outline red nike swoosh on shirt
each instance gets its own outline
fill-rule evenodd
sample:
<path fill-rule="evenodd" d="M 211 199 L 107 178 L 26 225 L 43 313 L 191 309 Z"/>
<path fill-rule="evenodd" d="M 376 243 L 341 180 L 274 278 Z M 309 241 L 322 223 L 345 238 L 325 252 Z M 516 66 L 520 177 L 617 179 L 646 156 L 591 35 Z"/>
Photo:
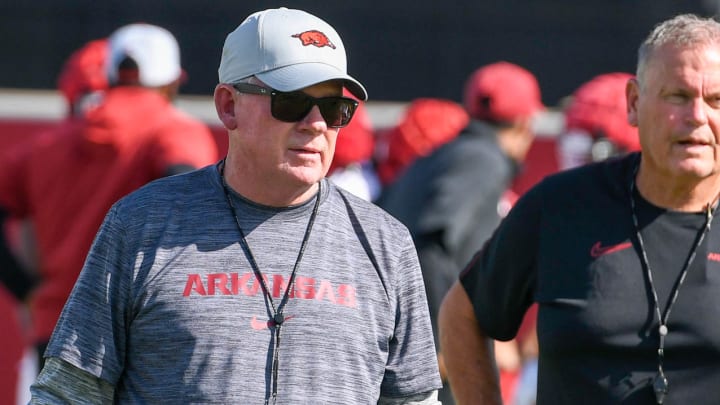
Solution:
<path fill-rule="evenodd" d="M 591 257 L 596 258 L 606 254 L 612 253 L 632 247 L 632 242 L 626 242 L 614 245 L 606 246 L 602 246 L 601 242 L 597 241 L 592 247 L 590 251 Z"/>
<path fill-rule="evenodd" d="M 250 322 L 252 329 L 257 330 L 261 330 L 269 328 L 270 324 L 270 321 L 263 321 L 259 320 L 256 316 L 253 316 Z"/>
<path fill-rule="evenodd" d="M 262 321 L 257 318 L 257 316 L 253 316 L 251 319 L 250 324 L 253 330 L 262 330 L 267 329 L 274 325 L 272 320 Z M 285 316 L 285 321 L 287 321 L 295 317 L 291 315 L 287 316 Z"/>

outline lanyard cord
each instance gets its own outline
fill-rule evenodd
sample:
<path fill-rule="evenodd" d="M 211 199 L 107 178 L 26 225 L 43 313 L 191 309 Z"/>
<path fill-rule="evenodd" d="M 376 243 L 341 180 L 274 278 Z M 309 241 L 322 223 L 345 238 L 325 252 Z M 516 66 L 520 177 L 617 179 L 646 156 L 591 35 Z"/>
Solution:
<path fill-rule="evenodd" d="M 220 170 L 220 174 L 224 193 L 229 206 L 240 234 L 240 243 L 248 258 L 256 278 L 260 284 L 265 296 L 271 307 L 272 313 L 272 319 L 268 322 L 268 326 L 274 329 L 273 343 L 272 378 L 272 401 L 276 404 L 277 394 L 277 388 L 279 361 L 280 333 L 281 327 L 285 319 L 284 317 L 283 310 L 288 300 L 289 294 L 293 287 L 297 271 L 305 250 L 319 209 L 321 194 L 321 182 L 318 182 L 318 191 L 316 195 L 316 199 L 297 257 L 286 288 L 278 306 L 276 307 L 272 296 L 259 268 L 242 229 L 235 206 L 230 196 L 229 187 L 226 182 L 224 176 L 224 167 L 225 163 L 223 160 Z M 264 404 L 268 404 L 267 398 Z"/>
<path fill-rule="evenodd" d="M 664 311 L 664 316 L 661 312 L 657 292 L 653 280 L 652 273 L 644 243 L 640 230 L 636 209 L 634 194 L 635 190 L 635 177 L 639 167 L 639 163 L 635 168 L 630 185 L 630 200 L 633 224 L 641 253 L 640 258 L 648 279 L 654 302 L 653 302 L 656 314 L 659 324 L 658 330 L 659 336 L 659 346 L 657 351 L 658 357 L 658 372 L 653 382 L 653 388 L 656 398 L 658 404 L 662 404 L 666 395 L 669 391 L 669 385 L 663 369 L 664 351 L 665 338 L 669 332 L 667 325 L 670 313 L 678 297 L 680 288 L 684 282 L 689 269 L 695 258 L 699 247 L 702 243 L 705 236 L 710 230 L 714 212 L 714 208 L 711 208 L 711 204 L 707 205 L 705 225 L 698 231 L 695 243 L 689 252 L 688 257 L 682 270 L 671 292 L 671 297 Z"/>

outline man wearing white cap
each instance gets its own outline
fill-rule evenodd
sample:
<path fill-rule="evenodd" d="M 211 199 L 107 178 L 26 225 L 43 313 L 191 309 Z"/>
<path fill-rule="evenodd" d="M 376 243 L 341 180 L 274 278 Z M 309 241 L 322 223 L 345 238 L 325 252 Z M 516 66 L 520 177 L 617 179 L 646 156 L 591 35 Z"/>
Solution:
<path fill-rule="evenodd" d="M 229 132 L 229 155 L 215 166 L 155 182 L 116 203 L 103 224 L 47 350 L 48 364 L 33 387 L 34 402 L 87 398 L 124 403 L 248 403 L 435 404 L 440 383 L 427 305 L 417 256 L 407 229 L 379 208 L 339 188 L 324 178 L 332 159 L 339 129 L 349 123 L 358 102 L 343 96 L 343 86 L 362 101 L 368 97 L 362 85 L 346 73 L 346 56 L 341 38 L 329 24 L 303 11 L 280 8 L 251 14 L 225 41 L 214 98 L 219 118 Z"/>

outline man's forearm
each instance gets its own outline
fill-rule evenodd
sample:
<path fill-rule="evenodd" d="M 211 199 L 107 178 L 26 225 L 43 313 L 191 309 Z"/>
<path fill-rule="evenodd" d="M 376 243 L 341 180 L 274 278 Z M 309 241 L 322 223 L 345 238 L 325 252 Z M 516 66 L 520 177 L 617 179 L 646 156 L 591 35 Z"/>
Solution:
<path fill-rule="evenodd" d="M 499 386 L 499 379 L 493 352 L 493 340 L 487 337 L 480 329 L 477 323 L 473 308 L 462 286 L 457 281 L 445 297 L 441 306 L 439 317 L 440 345 L 452 393 L 458 405 L 468 404 L 501 405 L 502 401 Z"/>

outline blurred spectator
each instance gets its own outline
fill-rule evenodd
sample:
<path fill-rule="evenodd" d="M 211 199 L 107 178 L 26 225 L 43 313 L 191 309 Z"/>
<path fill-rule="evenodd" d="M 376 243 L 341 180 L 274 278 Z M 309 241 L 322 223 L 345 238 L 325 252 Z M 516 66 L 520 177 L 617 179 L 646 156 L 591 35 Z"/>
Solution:
<path fill-rule="evenodd" d="M 37 356 L 29 341 L 26 329 L 27 317 L 25 307 L 16 298 L 24 297 L 36 281 L 32 274 L 37 271 L 37 260 L 36 245 L 32 225 L 29 220 L 20 220 L 16 218 L 5 218 L 2 235 L 4 242 L 0 242 L 0 264 L 4 282 L 0 284 L 0 331 L 0 345 L 3 349 L 0 356 L 0 404 L 23 404 L 29 402 L 29 387 L 37 372 Z M 108 51 L 106 38 L 91 41 L 71 54 L 64 64 L 57 80 L 58 89 L 65 99 L 67 108 L 66 118 L 71 119 L 80 115 L 95 102 L 108 87 L 105 67 Z M 22 144 L 13 147 L 22 148 L 32 148 L 32 143 Z M 15 294 L 11 293 L 6 287 L 11 285 Z M 34 137 L 28 136 L 28 142 L 32 142 Z M 14 154 L 14 150 L 3 153 Z"/>
<path fill-rule="evenodd" d="M 358 100 L 358 106 L 350 123 L 345 127 L 341 129 L 337 138 L 333 160 L 328 173 L 328 177 L 339 186 L 368 201 L 374 201 L 380 193 L 380 184 L 372 162 L 373 153 L 375 145 L 375 137 L 372 123 L 363 101 Z M 343 95 L 354 98 L 346 88 Z"/>
<path fill-rule="evenodd" d="M 55 129 L 37 137 L 31 146 L 3 154 L 0 160 L 0 217 L 12 216 L 32 224 L 36 258 L 39 283 L 32 291 L 34 278 L 28 275 L 28 266 L 3 266 L 16 271 L 4 272 L 3 281 L 19 300 L 29 299 L 32 326 L 31 337 L 41 356 L 98 228 L 110 206 L 119 198 L 152 180 L 214 163 L 218 159 L 216 146 L 209 130 L 205 125 L 176 109 L 172 104 L 184 76 L 180 64 L 179 47 L 174 37 L 165 29 L 147 24 L 132 24 L 116 30 L 106 43 L 102 40 L 90 42 L 84 50 L 71 56 L 57 83 L 66 98 L 73 118 L 65 120 Z M 105 72 L 109 88 L 103 91 L 105 84 L 101 72 Z M 102 90 L 90 100 L 86 95 Z"/>
<path fill-rule="evenodd" d="M 616 155 L 639 150 L 640 146 L 637 129 L 629 124 L 627 117 L 625 90 L 627 81 L 634 76 L 623 72 L 615 72 L 598 75 L 579 87 L 570 98 L 565 108 L 566 130 L 558 139 L 558 146 L 560 169 L 567 169 L 588 163 L 602 160 Z"/>
<path fill-rule="evenodd" d="M 440 338 L 437 333 L 437 317 L 442 298 L 456 279 L 462 267 L 490 236 L 506 211 L 503 198 L 518 170 L 533 140 L 531 124 L 536 114 L 543 109 L 539 85 L 533 74 L 520 66 L 506 62 L 498 62 L 479 68 L 470 76 L 465 86 L 464 106 L 471 119 L 469 124 L 460 134 L 425 157 L 414 161 L 399 178 L 383 192 L 379 205 L 406 224 L 413 236 L 422 268 L 436 341 Z M 444 404 L 453 403 L 447 383 L 440 396 Z M 444 370 L 441 354 L 438 356 L 442 374 Z M 507 364 L 518 364 L 509 360 Z"/>
<path fill-rule="evenodd" d="M 109 49 L 107 39 L 103 38 L 90 41 L 72 54 L 65 63 L 57 81 L 58 88 L 64 97 L 68 108 L 67 117 L 80 116 L 97 104 L 102 97 L 102 93 L 109 87 L 106 70 Z"/>
<path fill-rule="evenodd" d="M 456 137 L 461 130 L 466 127 L 469 121 L 468 115 L 462 106 L 450 100 L 430 98 L 419 98 L 411 102 L 398 124 L 379 136 L 375 154 L 377 172 L 382 186 L 387 187 L 417 158 L 426 156 L 439 146 Z"/>

